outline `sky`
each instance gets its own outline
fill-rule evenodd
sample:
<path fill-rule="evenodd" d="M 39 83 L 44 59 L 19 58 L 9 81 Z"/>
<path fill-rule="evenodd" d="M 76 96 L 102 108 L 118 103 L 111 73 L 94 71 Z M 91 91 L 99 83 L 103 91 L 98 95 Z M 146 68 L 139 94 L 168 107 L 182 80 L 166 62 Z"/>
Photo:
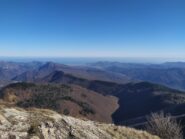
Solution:
<path fill-rule="evenodd" d="M 168 58 L 177 58 L 185 59 L 185 0 L 0 0 L 0 56 L 19 57 L 117 57 Z"/>

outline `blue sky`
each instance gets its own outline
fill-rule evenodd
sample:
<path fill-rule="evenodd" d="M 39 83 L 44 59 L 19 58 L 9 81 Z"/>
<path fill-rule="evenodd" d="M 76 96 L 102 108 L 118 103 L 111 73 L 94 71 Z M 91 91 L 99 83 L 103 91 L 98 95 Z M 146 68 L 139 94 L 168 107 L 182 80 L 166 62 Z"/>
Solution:
<path fill-rule="evenodd" d="M 180 58 L 185 58 L 185 0 L 0 0 L 0 56 L 22 56 L 57 57 L 133 57 Z"/>

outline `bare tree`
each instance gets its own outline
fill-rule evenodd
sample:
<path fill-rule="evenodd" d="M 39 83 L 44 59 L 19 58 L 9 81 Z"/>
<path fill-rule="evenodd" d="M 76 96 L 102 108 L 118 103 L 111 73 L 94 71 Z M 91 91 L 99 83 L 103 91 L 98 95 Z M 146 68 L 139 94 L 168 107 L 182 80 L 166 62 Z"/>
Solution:
<path fill-rule="evenodd" d="M 147 116 L 148 124 L 146 126 L 146 130 L 152 134 L 156 135 L 163 139 L 183 139 L 182 127 L 181 126 L 172 116 L 168 114 L 169 115 L 165 115 L 164 112 L 159 112 L 161 113 L 152 113 L 148 118 Z"/>

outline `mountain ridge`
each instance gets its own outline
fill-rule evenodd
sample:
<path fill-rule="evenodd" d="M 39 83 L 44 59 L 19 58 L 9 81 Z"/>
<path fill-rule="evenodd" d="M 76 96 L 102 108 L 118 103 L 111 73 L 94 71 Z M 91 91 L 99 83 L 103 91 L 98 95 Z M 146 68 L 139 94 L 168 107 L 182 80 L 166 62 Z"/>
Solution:
<path fill-rule="evenodd" d="M 117 73 L 121 73 L 129 77 L 133 80 L 147 81 L 149 82 L 161 84 L 172 88 L 183 90 L 185 90 L 185 63 L 183 62 L 168 62 L 160 64 L 149 64 L 129 63 L 111 62 L 96 62 L 98 63 L 87 64 L 90 66 L 95 68 L 102 69 L 106 71 L 109 71 Z"/>

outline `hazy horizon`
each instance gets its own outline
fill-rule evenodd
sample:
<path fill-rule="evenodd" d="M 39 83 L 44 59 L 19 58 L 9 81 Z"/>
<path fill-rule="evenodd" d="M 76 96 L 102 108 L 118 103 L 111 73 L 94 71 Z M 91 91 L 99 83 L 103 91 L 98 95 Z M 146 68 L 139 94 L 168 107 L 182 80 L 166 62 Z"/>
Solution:
<path fill-rule="evenodd" d="M 185 59 L 174 59 L 166 58 L 168 59 L 160 58 L 147 58 L 142 57 L 144 58 L 139 57 L 137 58 L 131 57 L 133 58 L 125 57 L 4 57 L 0 56 L 0 61 L 15 62 L 31 62 L 35 61 L 42 62 L 53 62 L 65 64 L 78 65 L 83 65 L 88 63 L 103 62 L 113 62 L 130 63 L 135 63 L 152 64 L 159 64 L 169 62 L 185 62 Z"/>

